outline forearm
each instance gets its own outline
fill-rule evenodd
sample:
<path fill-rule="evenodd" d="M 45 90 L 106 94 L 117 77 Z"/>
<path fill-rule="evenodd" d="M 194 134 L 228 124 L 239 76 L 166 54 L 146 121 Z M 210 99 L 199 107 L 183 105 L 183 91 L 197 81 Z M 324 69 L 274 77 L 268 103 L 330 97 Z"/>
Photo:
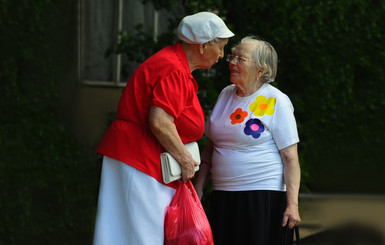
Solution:
<path fill-rule="evenodd" d="M 288 205 L 298 205 L 298 196 L 300 184 L 300 169 L 298 156 L 297 149 L 297 144 L 294 144 L 280 151 L 281 157 L 283 163 L 284 171 L 284 178 L 286 186 L 287 198 Z"/>
<path fill-rule="evenodd" d="M 297 150 L 297 144 L 294 144 L 280 151 L 281 156 L 284 168 L 284 179 L 286 184 L 287 206 L 283 216 L 282 227 L 288 225 L 290 229 L 297 225 L 301 222 L 298 205 L 298 198 L 300 183 L 300 169 Z"/>
<path fill-rule="evenodd" d="M 195 186 L 197 187 L 204 188 L 207 182 L 210 172 L 212 161 L 212 157 L 214 146 L 213 142 L 209 139 L 204 148 L 201 154 L 201 165 L 200 170 L 197 177 Z"/>
<path fill-rule="evenodd" d="M 201 193 L 206 185 L 208 181 L 210 174 L 211 165 L 208 164 L 204 162 L 203 161 L 200 165 L 199 171 L 195 181 L 195 185 L 194 185 L 197 192 Z"/>
<path fill-rule="evenodd" d="M 284 177 L 286 185 L 287 201 L 287 205 L 293 205 L 298 206 L 298 197 L 300 185 L 300 169 L 298 159 L 296 160 L 298 161 L 292 161 L 285 164 L 284 171 Z"/>
<path fill-rule="evenodd" d="M 174 122 L 174 118 L 167 113 L 162 109 L 157 107 L 153 107 L 150 111 L 149 120 L 151 130 L 154 135 L 160 143 L 175 159 L 181 166 L 183 178 L 186 182 L 186 180 L 193 177 L 195 172 L 194 168 L 197 163 L 193 159 L 190 153 L 184 145 L 179 135 Z"/>
<path fill-rule="evenodd" d="M 150 127 L 152 132 L 159 142 L 166 150 L 168 152 L 179 162 L 178 160 L 183 153 L 184 152 L 183 145 L 174 123 L 174 119 L 161 109 L 159 108 L 151 108 L 150 115 Z"/>
<path fill-rule="evenodd" d="M 195 188 L 198 194 L 199 198 L 202 198 L 203 194 L 203 190 L 207 183 L 210 175 L 211 166 L 212 162 L 213 144 L 212 140 L 208 140 L 202 152 L 201 157 L 201 162 L 200 169 L 197 176 L 195 183 Z"/>

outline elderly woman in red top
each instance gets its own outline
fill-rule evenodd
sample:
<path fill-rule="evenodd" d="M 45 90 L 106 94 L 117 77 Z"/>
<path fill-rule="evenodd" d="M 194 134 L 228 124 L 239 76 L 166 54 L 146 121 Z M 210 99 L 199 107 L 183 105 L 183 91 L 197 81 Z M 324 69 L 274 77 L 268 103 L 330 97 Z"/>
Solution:
<path fill-rule="evenodd" d="M 208 69 L 224 56 L 224 48 L 229 38 L 234 35 L 226 26 L 222 19 L 212 13 L 206 11 L 185 17 L 180 23 L 177 32 L 179 40 L 176 44 L 164 48 L 145 61 L 135 72 L 129 80 L 120 100 L 116 118 L 109 127 L 97 149 L 97 153 L 103 155 L 103 162 L 97 215 L 94 238 L 94 244 L 102 245 L 136 244 L 161 245 L 164 241 L 164 220 L 166 208 L 170 203 L 175 192 L 176 183 L 165 184 L 162 179 L 160 160 L 160 153 L 167 151 L 178 161 L 181 166 L 183 180 L 186 181 L 194 176 L 194 168 L 198 163 L 194 161 L 184 144 L 200 139 L 204 131 L 204 113 L 197 97 L 198 86 L 191 73 L 196 69 Z"/>

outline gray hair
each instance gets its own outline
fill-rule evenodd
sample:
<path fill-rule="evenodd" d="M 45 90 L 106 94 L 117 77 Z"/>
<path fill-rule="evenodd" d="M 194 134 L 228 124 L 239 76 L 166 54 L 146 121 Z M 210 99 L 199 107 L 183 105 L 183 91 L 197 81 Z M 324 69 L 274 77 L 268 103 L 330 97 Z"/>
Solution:
<path fill-rule="evenodd" d="M 210 44 L 214 44 L 221 41 L 223 38 L 214 38 L 213 40 L 209 41 Z"/>
<path fill-rule="evenodd" d="M 263 74 L 261 78 L 263 83 L 267 83 L 274 82 L 277 72 L 278 55 L 275 50 L 271 44 L 265 41 L 261 40 L 254 36 L 245 36 L 240 42 L 237 46 L 241 44 L 254 44 L 254 50 L 252 54 L 252 57 L 256 64 L 258 68 L 263 70 Z"/>

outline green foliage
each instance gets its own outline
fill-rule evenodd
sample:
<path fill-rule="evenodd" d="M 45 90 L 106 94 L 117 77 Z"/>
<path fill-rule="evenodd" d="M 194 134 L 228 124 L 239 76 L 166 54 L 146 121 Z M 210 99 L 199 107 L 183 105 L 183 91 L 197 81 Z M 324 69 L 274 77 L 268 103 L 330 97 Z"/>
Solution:
<path fill-rule="evenodd" d="M 382 122 L 382 110 L 385 105 L 385 50 L 385 22 L 384 18 L 385 3 L 360 0 L 320 1 L 286 0 L 212 1 L 143 0 L 143 2 L 154 2 L 157 9 L 185 6 L 185 13 L 190 14 L 205 10 L 217 11 L 218 15 L 224 18 L 236 36 L 230 39 L 225 52 L 244 35 L 255 34 L 270 42 L 276 49 L 280 59 L 276 85 L 293 100 L 301 139 L 300 152 L 304 186 L 315 192 L 367 192 L 384 194 L 382 178 L 385 174 L 384 155 L 385 126 Z M 0 233 L 0 244 L 91 244 L 94 218 L 96 209 L 100 164 L 80 147 L 63 121 L 59 117 L 58 77 L 62 59 L 57 50 L 66 49 L 61 43 L 62 31 L 57 26 L 60 21 L 63 2 L 51 0 L 23 1 L 0 0 L 0 91 L 1 95 L 0 132 L 0 222 L 2 226 Z M 151 33 L 139 26 L 132 32 L 121 32 L 121 44 L 109 53 L 123 53 L 131 60 L 140 62 L 161 48 L 174 42 L 173 32 L 183 15 L 175 11 L 175 19 L 170 20 L 169 31 L 158 37 L 158 42 L 154 42 Z M 200 87 L 199 96 L 203 107 L 209 115 L 219 93 L 228 83 L 228 64 L 222 60 L 210 70 L 193 71 Z M 205 145 L 205 139 L 201 139 L 200 145 Z M 74 0 L 67 5 L 75 4 Z"/>
<path fill-rule="evenodd" d="M 2 213 L 0 220 L 3 225 L 0 234 L 0 243 L 5 244 L 26 244 L 32 241 L 38 244 L 80 244 L 90 243 L 93 232 L 93 218 L 96 212 L 98 175 L 97 173 L 98 167 L 84 151 L 80 149 L 75 140 L 70 135 L 68 131 L 53 118 L 40 120 L 27 118 L 11 124 L 2 125 L 0 133 L 1 137 L 0 148 L 1 157 L 0 184 L 2 188 L 0 192 L 1 199 L 0 206 Z"/>
<path fill-rule="evenodd" d="M 155 1 L 147 0 L 142 0 L 140 1 L 144 4 L 151 3 L 154 5 L 155 9 L 159 10 L 160 9 L 164 9 L 176 4 L 178 5 L 180 4 L 178 0 L 159 0 Z"/>
<path fill-rule="evenodd" d="M 385 78 L 384 73 L 385 53 L 383 48 L 385 44 L 384 21 L 383 13 L 385 9 L 385 4 L 366 1 L 343 1 L 249 1 L 243 5 L 238 1 L 227 2 L 226 8 L 232 9 L 228 20 L 234 25 L 234 30 L 239 36 L 255 33 L 271 43 L 277 50 L 280 60 L 277 80 L 279 88 L 289 95 L 295 107 L 301 139 L 300 148 L 302 157 L 303 169 L 310 174 L 306 181 L 310 189 L 314 191 L 341 192 L 363 192 L 384 193 L 381 175 L 385 175 L 384 156 L 381 152 L 385 149 L 384 135 L 385 129 L 381 121 L 381 111 L 384 106 Z M 257 18 L 250 18 L 251 14 Z"/>
<path fill-rule="evenodd" d="M 141 63 L 153 54 L 159 50 L 164 47 L 165 43 L 171 43 L 174 39 L 173 35 L 169 33 L 165 33 L 157 37 L 158 41 L 155 41 L 152 34 L 153 30 L 147 31 L 144 30 L 144 26 L 141 24 L 135 25 L 134 32 L 120 31 L 119 36 L 120 36 L 120 40 L 116 47 L 107 50 L 106 57 L 108 57 L 113 54 L 124 54 L 129 60 L 134 62 Z"/>
<path fill-rule="evenodd" d="M 1 45 L 0 56 L 1 103 L 0 124 L 0 202 L 1 216 L 0 244 L 84 244 L 91 243 L 93 230 L 92 226 L 96 210 L 98 177 L 99 166 L 86 151 L 81 149 L 64 123 L 59 119 L 58 76 L 58 57 L 55 56 L 61 35 L 54 34 L 58 18 L 53 13 L 58 12 L 59 6 L 55 1 L 31 1 L 27 0 L 13 1 L 2 0 L 0 4 L 0 41 Z"/>

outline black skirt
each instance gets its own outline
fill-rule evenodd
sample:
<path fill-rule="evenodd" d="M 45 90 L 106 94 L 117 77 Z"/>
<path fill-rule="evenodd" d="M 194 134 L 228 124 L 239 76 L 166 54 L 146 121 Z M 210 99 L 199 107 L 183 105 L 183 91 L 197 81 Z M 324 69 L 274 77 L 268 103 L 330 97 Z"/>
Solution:
<path fill-rule="evenodd" d="M 286 193 L 279 191 L 271 191 L 260 190 L 256 191 L 213 191 L 212 196 L 209 214 L 209 220 L 212 228 L 215 245 L 271 245 L 292 244 L 293 238 L 293 232 L 286 227 L 282 227 L 283 214 L 286 208 Z"/>

